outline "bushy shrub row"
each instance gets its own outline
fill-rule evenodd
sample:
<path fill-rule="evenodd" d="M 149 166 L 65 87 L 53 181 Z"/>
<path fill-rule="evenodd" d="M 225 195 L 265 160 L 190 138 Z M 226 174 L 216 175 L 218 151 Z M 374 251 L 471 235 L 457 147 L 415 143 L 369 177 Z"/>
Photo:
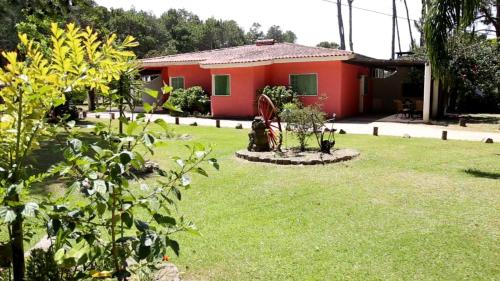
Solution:
<path fill-rule="evenodd" d="M 200 86 L 196 86 L 186 89 L 177 89 L 172 92 L 169 97 L 168 101 L 175 106 L 180 109 L 185 113 L 189 114 L 193 114 L 197 112 L 204 114 L 210 112 L 210 98 Z"/>

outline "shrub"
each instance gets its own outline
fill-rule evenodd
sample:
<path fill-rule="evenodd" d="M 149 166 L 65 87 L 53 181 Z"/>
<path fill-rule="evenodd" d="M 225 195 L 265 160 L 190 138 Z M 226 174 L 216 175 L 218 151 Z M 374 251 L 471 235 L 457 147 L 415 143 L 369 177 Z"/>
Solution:
<path fill-rule="evenodd" d="M 177 89 L 171 93 L 168 101 L 175 106 L 180 109 L 184 112 L 192 114 L 195 112 L 205 113 L 209 112 L 210 106 L 210 99 L 201 87 L 197 86 L 186 89 Z"/>
<path fill-rule="evenodd" d="M 297 138 L 299 142 L 301 151 L 305 151 L 309 137 L 315 133 L 313 129 L 318 129 L 322 127 L 325 121 L 325 114 L 315 106 L 310 106 L 302 107 L 292 104 L 286 104 L 283 111 L 281 112 L 280 116 L 283 121 L 287 123 L 287 128 L 291 129 Z"/>
<path fill-rule="evenodd" d="M 286 86 L 267 86 L 259 92 L 262 94 L 264 94 L 269 97 L 280 113 L 285 105 L 290 103 L 295 104 L 301 104 L 298 98 L 298 94 L 290 87 Z"/>
<path fill-rule="evenodd" d="M 46 252 L 42 249 L 35 249 L 31 251 L 31 255 L 27 261 L 27 268 L 26 272 L 28 280 L 35 281 L 60 281 L 62 280 L 60 271 L 54 259 L 54 254 L 50 249 Z"/>

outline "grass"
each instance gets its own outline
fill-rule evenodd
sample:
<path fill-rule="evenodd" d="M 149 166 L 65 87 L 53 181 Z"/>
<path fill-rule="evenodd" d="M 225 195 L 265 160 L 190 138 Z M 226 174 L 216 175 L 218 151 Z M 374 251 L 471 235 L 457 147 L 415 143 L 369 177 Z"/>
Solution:
<path fill-rule="evenodd" d="M 180 207 L 183 212 L 199 226 L 202 237 L 180 234 L 176 237 L 181 245 L 181 256 L 171 258 L 178 266 L 184 280 L 498 280 L 500 276 L 500 145 L 471 142 L 348 135 L 337 136 L 338 146 L 360 149 L 361 157 L 349 162 L 324 166 L 279 166 L 246 162 L 233 156 L 235 151 L 246 147 L 248 130 L 177 126 L 176 133 L 187 133 L 193 136 L 192 141 L 176 141 L 158 151 L 153 158 L 165 167 L 171 164 L 170 156 L 182 154 L 182 146 L 187 142 L 195 141 L 214 145 L 214 156 L 220 160 L 221 172 L 211 172 L 209 178 L 193 176 L 193 188 L 185 192 Z"/>
<path fill-rule="evenodd" d="M 247 140 L 247 131 L 228 129 L 178 127 L 177 132 L 193 134 L 195 140 L 214 144 L 216 157 L 221 161 L 221 171 L 206 178 L 196 178 L 194 188 L 186 193 L 181 207 L 199 226 L 203 237 L 178 236 L 183 248 L 181 257 L 173 260 L 179 266 L 185 280 L 470 280 L 493 280 L 500 278 L 500 192 L 498 179 L 500 163 L 500 146 L 469 142 L 348 135 L 338 136 L 337 143 L 342 147 L 358 148 L 363 155 L 357 160 L 341 164 L 322 166 L 287 167 L 245 162 L 234 157 L 233 152 L 244 147 Z M 166 150 L 165 156 L 177 152 L 181 143 L 176 143 Z M 156 157 L 161 162 L 169 161 L 167 157 Z"/>

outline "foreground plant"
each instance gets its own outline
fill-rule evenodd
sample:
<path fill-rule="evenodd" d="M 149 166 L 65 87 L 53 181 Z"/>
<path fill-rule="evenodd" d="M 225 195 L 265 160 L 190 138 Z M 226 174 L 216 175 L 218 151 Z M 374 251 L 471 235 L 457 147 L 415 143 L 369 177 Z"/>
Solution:
<path fill-rule="evenodd" d="M 212 150 L 200 144 L 187 146 L 188 152 L 186 157 L 172 157 L 175 167 L 168 170 L 157 169 L 154 183 L 150 183 L 139 176 L 138 172 L 145 166 L 148 155 L 153 154 L 157 146 L 164 145 L 171 133 L 169 126 L 161 118 L 154 121 L 142 114 L 134 120 L 120 119 L 124 127 L 123 133 L 117 132 L 111 124 L 97 123 L 92 132 L 93 137 L 82 135 L 72 130 L 67 130 L 70 135 L 64 154 L 66 162 L 53 169 L 73 182 L 64 197 L 59 199 L 60 204 L 54 205 L 48 201 L 48 228 L 50 236 L 56 237 L 54 246 L 56 262 L 65 268 L 73 268 L 75 279 L 104 276 L 113 277 L 119 280 L 126 280 L 139 265 L 153 267 L 168 254 L 169 249 L 178 255 L 180 246 L 171 236 L 175 233 L 182 231 L 197 233 L 194 225 L 177 212 L 176 202 L 181 200 L 181 191 L 190 187 L 191 180 L 188 174 L 195 173 L 208 176 L 207 172 L 199 165 L 206 161 L 218 169 L 217 160 L 207 158 Z M 153 123 L 162 129 L 160 133 L 149 129 Z M 154 112 L 157 105 L 144 105 L 150 112 Z M 79 198 L 78 202 L 74 203 L 66 198 Z M 158 92 L 148 91 L 156 99 Z M 170 92 L 172 87 L 165 87 L 164 93 Z M 173 109 L 167 102 L 166 107 Z"/>
<path fill-rule="evenodd" d="M 49 173 L 34 174 L 29 162 L 32 152 L 39 147 L 40 140 L 48 137 L 54 132 L 46 121 L 47 114 L 52 108 L 65 103 L 65 93 L 77 89 L 92 88 L 104 93 L 109 92 L 108 83 L 118 77 L 128 66 L 128 61 L 134 58 L 134 54 L 126 49 L 136 45 L 133 38 L 128 37 L 122 42 L 116 42 L 116 36 L 112 35 L 104 41 L 98 40 L 99 36 L 89 28 L 82 30 L 70 23 L 64 30 L 52 23 L 51 29 L 50 48 L 47 53 L 40 51 L 40 43 L 29 39 L 25 34 L 19 34 L 20 44 L 18 48 L 21 55 L 16 52 L 3 52 L 2 55 L 8 63 L 0 71 L 0 96 L 3 102 L 0 107 L 0 217 L 8 230 L 10 243 L 12 248 L 14 280 L 25 280 L 25 270 L 23 240 L 26 232 L 23 228 L 26 219 L 36 216 L 40 207 L 29 194 L 29 190 L 33 183 L 42 181 L 48 177 Z"/>

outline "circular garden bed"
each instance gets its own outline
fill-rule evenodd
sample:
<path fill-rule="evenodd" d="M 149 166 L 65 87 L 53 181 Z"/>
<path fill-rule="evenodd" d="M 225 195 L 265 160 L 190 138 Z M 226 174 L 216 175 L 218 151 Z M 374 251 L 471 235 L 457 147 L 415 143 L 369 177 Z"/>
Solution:
<path fill-rule="evenodd" d="M 359 151 L 352 149 L 336 149 L 332 150 L 331 154 L 321 153 L 315 150 L 313 150 L 302 152 L 295 150 L 285 150 L 282 152 L 257 152 L 245 150 L 236 151 L 235 155 L 240 158 L 253 162 L 271 163 L 281 165 L 311 165 L 328 164 L 351 160 L 360 155 Z"/>

